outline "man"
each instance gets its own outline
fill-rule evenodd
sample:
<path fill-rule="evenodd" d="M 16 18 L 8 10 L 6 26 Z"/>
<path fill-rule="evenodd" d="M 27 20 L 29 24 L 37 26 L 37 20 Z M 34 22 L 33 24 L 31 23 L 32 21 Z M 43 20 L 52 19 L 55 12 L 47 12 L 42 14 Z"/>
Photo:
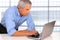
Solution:
<path fill-rule="evenodd" d="M 29 13 L 32 6 L 32 4 L 30 0 L 20 0 L 17 7 L 15 6 L 8 8 L 4 14 L 3 18 L 2 19 L 1 24 L 7 29 L 7 33 L 12 36 L 25 36 L 34 35 L 32 34 L 36 35 L 37 31 L 35 30 L 35 26 L 31 17 L 30 13 Z M 17 30 L 18 28 L 25 20 L 27 23 L 28 28 L 25 30 L 21 30 L 19 31 Z"/>

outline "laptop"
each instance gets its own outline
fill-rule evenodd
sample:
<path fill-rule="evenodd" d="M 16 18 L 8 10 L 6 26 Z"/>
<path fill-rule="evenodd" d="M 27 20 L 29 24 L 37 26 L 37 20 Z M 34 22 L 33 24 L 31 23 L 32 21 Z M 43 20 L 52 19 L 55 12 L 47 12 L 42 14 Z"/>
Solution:
<path fill-rule="evenodd" d="M 53 21 L 45 24 L 43 29 L 42 32 L 42 34 L 41 32 L 39 38 L 33 38 L 33 40 L 44 40 L 42 39 L 46 38 L 52 34 L 54 26 L 56 21 Z"/>

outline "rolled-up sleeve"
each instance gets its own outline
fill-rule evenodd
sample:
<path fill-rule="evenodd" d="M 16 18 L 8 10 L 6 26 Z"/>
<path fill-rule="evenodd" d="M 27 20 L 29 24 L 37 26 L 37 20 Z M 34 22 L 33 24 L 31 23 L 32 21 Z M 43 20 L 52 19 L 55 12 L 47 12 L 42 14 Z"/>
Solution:
<path fill-rule="evenodd" d="M 29 31 L 34 30 L 35 30 L 35 25 L 32 19 L 31 14 L 29 14 L 27 18 L 27 22 L 28 30 L 31 30 Z"/>

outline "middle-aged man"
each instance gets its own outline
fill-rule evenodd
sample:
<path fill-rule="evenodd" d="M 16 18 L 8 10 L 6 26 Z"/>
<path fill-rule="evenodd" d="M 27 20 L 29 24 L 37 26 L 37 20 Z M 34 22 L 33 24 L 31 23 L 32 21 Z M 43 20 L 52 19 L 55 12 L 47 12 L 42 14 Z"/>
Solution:
<path fill-rule="evenodd" d="M 25 36 L 34 35 L 32 34 L 36 35 L 36 33 L 39 33 L 35 30 L 35 26 L 31 17 L 30 13 L 29 13 L 32 6 L 32 4 L 30 0 L 20 0 L 17 6 L 15 6 L 8 8 L 4 14 L 3 19 L 2 17 L 1 24 L 7 29 L 7 33 L 12 36 Z M 17 30 L 20 25 L 24 22 L 26 21 L 27 22 L 27 26 L 28 26 L 26 30 L 21 30 L 19 31 Z"/>

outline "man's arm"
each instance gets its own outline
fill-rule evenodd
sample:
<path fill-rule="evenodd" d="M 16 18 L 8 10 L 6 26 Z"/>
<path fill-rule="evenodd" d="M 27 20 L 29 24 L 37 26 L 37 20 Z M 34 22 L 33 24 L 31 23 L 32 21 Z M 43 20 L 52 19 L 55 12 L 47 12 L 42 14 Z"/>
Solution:
<path fill-rule="evenodd" d="M 27 36 L 32 35 L 36 33 L 36 31 L 32 30 L 33 31 L 23 30 L 19 30 L 21 31 L 17 31 L 11 36 Z"/>
<path fill-rule="evenodd" d="M 35 25 L 32 18 L 30 12 L 27 18 L 27 22 L 28 30 L 33 31 L 31 30 L 35 30 Z"/>
<path fill-rule="evenodd" d="M 10 18 L 10 15 L 8 16 L 7 17 L 5 20 L 7 31 L 9 35 L 16 36 L 28 36 L 34 34 L 35 34 L 36 30 L 35 32 L 33 31 L 24 30 L 16 31 L 15 26 L 16 26 L 14 21 L 13 20 L 12 16 L 13 17 L 12 15 Z"/>
<path fill-rule="evenodd" d="M 15 22 L 13 20 L 9 19 L 8 18 L 9 21 L 6 20 L 6 26 L 8 34 L 14 36 L 26 36 L 34 34 L 36 34 L 32 31 L 24 30 L 16 31 L 15 26 Z"/>

